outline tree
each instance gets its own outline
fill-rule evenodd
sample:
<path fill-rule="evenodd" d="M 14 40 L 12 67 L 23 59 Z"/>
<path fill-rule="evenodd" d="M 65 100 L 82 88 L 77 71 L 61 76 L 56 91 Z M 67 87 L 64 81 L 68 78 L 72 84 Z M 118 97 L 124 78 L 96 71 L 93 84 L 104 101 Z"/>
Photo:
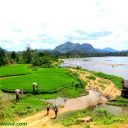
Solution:
<path fill-rule="evenodd" d="M 11 59 L 16 59 L 16 52 L 14 51 L 12 51 L 11 55 Z"/>
<path fill-rule="evenodd" d="M 23 52 L 23 58 L 24 62 L 30 64 L 32 59 L 32 49 L 31 51 L 30 47 L 27 47 L 26 51 Z"/>
<path fill-rule="evenodd" d="M 6 58 L 5 52 L 4 49 L 3 50 L 0 46 L 0 66 L 4 65 L 6 63 L 5 59 L 6 61 L 5 57 Z"/>
<path fill-rule="evenodd" d="M 50 57 L 45 55 L 46 56 L 39 56 L 39 54 L 37 53 L 35 53 L 32 58 L 32 65 L 35 66 L 49 67 L 53 66 L 52 65 L 51 58 Z"/>

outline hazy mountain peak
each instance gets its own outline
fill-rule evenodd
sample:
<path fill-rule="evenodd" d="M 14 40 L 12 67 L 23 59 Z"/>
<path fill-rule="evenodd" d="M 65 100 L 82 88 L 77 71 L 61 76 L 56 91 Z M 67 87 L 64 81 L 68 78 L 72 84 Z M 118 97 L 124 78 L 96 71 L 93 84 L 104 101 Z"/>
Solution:
<path fill-rule="evenodd" d="M 109 47 L 107 47 L 103 49 L 104 51 L 109 52 L 114 52 L 118 51 Z"/>

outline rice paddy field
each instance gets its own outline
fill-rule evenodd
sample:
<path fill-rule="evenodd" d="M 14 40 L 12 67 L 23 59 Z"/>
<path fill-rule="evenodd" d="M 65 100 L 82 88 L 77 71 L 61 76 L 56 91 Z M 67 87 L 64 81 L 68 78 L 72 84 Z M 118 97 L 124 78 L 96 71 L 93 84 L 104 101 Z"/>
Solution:
<path fill-rule="evenodd" d="M 30 65 L 22 64 L 18 65 L 15 65 L 0 67 L 0 77 L 1 75 L 0 82 L 0 88 L 1 90 L 12 91 L 16 89 L 22 89 L 25 93 L 25 91 L 30 92 L 32 91 L 32 83 L 34 82 L 38 83 L 39 87 L 39 90 L 42 92 L 44 92 L 49 91 L 47 92 L 58 90 L 56 89 L 60 89 L 64 87 L 70 87 L 72 83 L 73 82 L 77 82 L 76 78 L 71 77 L 68 72 L 69 72 L 67 69 L 63 68 L 40 68 L 36 70 L 32 70 L 34 69 L 30 68 Z"/>
<path fill-rule="evenodd" d="M 12 64 L 14 65 L 9 65 L 0 67 L 0 77 L 12 76 L 17 75 L 27 74 L 32 72 L 32 71 L 29 67 L 28 69 L 29 65 L 25 64 Z"/>

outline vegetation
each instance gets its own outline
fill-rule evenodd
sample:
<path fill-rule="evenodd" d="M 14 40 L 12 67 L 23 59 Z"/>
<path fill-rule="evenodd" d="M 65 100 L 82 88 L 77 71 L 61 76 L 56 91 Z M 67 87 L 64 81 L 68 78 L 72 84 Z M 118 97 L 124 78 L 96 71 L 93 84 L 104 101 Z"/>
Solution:
<path fill-rule="evenodd" d="M 92 117 L 93 122 L 95 122 L 95 125 L 104 125 L 119 124 L 123 123 L 128 121 L 128 119 L 125 118 L 128 116 L 128 114 L 115 116 L 116 115 L 113 115 L 107 111 L 107 110 L 103 108 L 100 108 L 95 110 L 91 109 L 86 109 L 77 111 L 69 112 L 68 112 L 64 114 L 59 116 L 59 118 L 54 122 L 61 122 L 65 127 L 67 126 L 76 125 L 80 125 L 78 124 L 82 125 L 80 121 L 79 123 L 79 119 L 85 117 L 89 116 Z M 84 125 L 86 126 L 85 123 Z"/>
<path fill-rule="evenodd" d="M 88 76 L 85 77 L 91 80 L 96 80 L 96 77 L 92 75 Z"/>
<path fill-rule="evenodd" d="M 116 52 L 84 52 L 80 51 L 82 52 L 78 51 L 70 51 L 72 52 L 62 53 L 57 53 L 59 58 L 71 58 L 78 57 L 76 58 L 90 57 L 97 57 L 112 56 L 128 56 L 128 51 Z"/>
<path fill-rule="evenodd" d="M 102 78 L 110 80 L 120 89 L 122 88 L 122 78 L 117 76 L 111 75 L 106 74 L 101 72 L 89 71 L 87 69 L 87 71 L 92 73 L 96 76 Z"/>
<path fill-rule="evenodd" d="M 35 113 L 39 111 L 44 109 L 46 107 L 45 102 L 44 102 L 40 100 L 35 96 L 30 95 L 26 95 L 23 97 L 22 98 L 17 104 L 15 101 L 11 102 L 4 103 L 0 104 L 0 111 L 1 109 L 0 118 L 0 122 L 7 121 L 5 122 L 16 121 L 14 120 L 18 117 L 24 117 L 33 113 Z"/>
<path fill-rule="evenodd" d="M 124 98 L 120 96 L 121 97 L 118 97 L 114 100 L 108 103 L 108 104 L 118 106 L 128 107 L 128 99 Z"/>
<path fill-rule="evenodd" d="M 12 64 L 14 65 L 9 65 L 0 67 L 0 77 L 4 77 L 5 75 L 5 77 L 10 76 L 15 76 L 13 75 L 17 76 L 15 75 L 20 75 L 32 73 L 32 69 L 30 69 L 28 64 Z"/>
<path fill-rule="evenodd" d="M 13 52 L 8 52 L 1 48 L 0 49 L 0 66 L 4 65 L 13 64 L 31 64 L 34 66 L 51 67 L 55 66 L 54 63 L 56 62 L 60 63 L 58 61 L 58 56 L 55 54 L 49 53 L 51 52 L 43 51 L 33 50 L 29 47 L 27 47 L 25 51 L 18 52 L 12 51 Z"/>
<path fill-rule="evenodd" d="M 16 51 L 9 52 L 1 48 L 0 49 L 0 66 L 8 64 L 21 63 L 33 64 L 33 66 L 40 66 L 49 67 L 53 66 L 53 62 L 57 62 L 58 60 L 58 58 L 65 58 L 82 57 L 92 57 L 99 56 L 97 57 L 104 56 L 128 56 L 128 51 L 116 52 L 108 52 L 110 53 L 104 52 L 105 53 L 99 52 L 90 52 L 88 53 L 84 52 L 74 51 L 66 53 L 60 53 L 54 50 L 50 51 L 49 50 L 41 51 L 37 50 L 33 50 L 28 46 L 26 49 L 26 50 L 19 52 L 14 52 Z"/>
<path fill-rule="evenodd" d="M 10 77 L 2 79 L 0 83 L 1 87 L 1 89 L 8 90 L 14 90 L 18 88 L 23 90 L 25 93 L 25 91 L 30 92 L 32 91 L 32 84 L 33 82 L 37 82 L 38 83 L 40 92 L 50 93 L 55 92 L 58 90 L 62 89 L 66 87 L 71 87 L 73 80 L 76 84 L 77 80 L 76 79 L 72 77 L 68 74 L 68 70 L 63 68 L 40 68 L 40 69 L 31 73 L 32 74 L 23 75 L 15 77 Z"/>

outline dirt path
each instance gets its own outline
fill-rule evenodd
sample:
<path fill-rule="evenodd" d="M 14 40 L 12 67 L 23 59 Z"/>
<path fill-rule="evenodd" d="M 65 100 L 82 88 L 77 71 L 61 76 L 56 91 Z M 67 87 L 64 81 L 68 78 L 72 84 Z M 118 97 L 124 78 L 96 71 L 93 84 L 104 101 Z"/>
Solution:
<path fill-rule="evenodd" d="M 18 127 L 23 128 L 49 128 L 51 127 L 46 127 L 47 124 L 47 126 L 50 125 L 49 119 L 50 120 L 54 113 L 49 113 L 51 114 L 47 116 L 46 113 L 46 111 L 42 111 L 34 115 L 32 115 L 30 116 L 20 120 L 15 123 L 27 123 L 27 125 L 25 126 L 10 126 L 0 127 L 1 128 L 20 128 Z M 52 128 L 54 128 L 53 126 Z"/>
<path fill-rule="evenodd" d="M 59 114 L 61 114 L 68 111 L 78 110 L 81 109 L 86 108 L 92 105 L 96 105 L 101 99 L 101 98 L 98 92 L 90 90 L 89 93 L 89 95 L 76 98 L 74 98 L 67 100 L 67 101 L 64 106 L 65 107 L 59 110 Z M 46 111 L 42 111 L 36 114 L 25 118 L 18 121 L 16 122 L 20 123 L 24 123 L 24 122 L 28 124 L 26 127 L 29 128 L 64 128 L 62 127 L 64 126 L 60 125 L 56 127 L 56 125 L 52 125 L 50 120 L 51 120 L 52 117 L 54 117 L 54 113 L 51 111 L 50 115 L 46 116 Z M 5 126 L 7 127 L 0 127 L 3 128 L 19 128 L 18 126 L 7 126 L 9 127 Z M 107 100 L 106 99 L 102 100 L 102 101 L 106 102 Z M 26 126 L 20 126 L 20 128 L 23 128 Z"/>

